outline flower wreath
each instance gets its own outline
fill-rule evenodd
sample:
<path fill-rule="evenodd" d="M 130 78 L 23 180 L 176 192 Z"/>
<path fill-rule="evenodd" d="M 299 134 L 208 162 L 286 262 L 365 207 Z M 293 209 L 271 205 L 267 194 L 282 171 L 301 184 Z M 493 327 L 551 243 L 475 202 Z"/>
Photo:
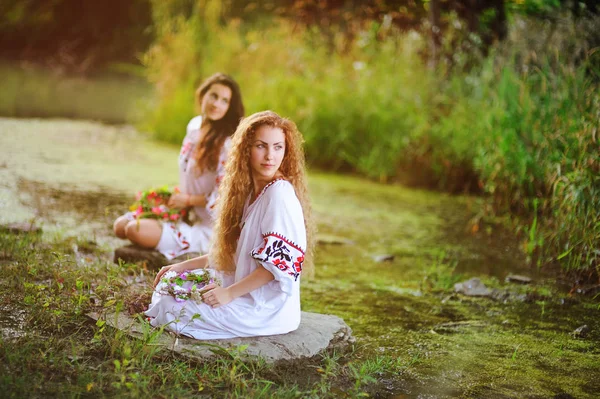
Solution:
<path fill-rule="evenodd" d="M 161 278 L 158 292 L 162 295 L 172 295 L 177 302 L 183 302 L 191 299 L 198 303 L 202 302 L 201 292 L 204 287 L 210 284 L 216 283 L 220 286 L 220 281 L 210 275 L 209 271 L 203 270 L 185 271 L 181 272 L 169 271 Z"/>
<path fill-rule="evenodd" d="M 163 187 L 153 188 L 145 191 L 141 191 L 137 193 L 135 202 L 128 208 L 133 212 L 133 216 L 137 219 L 142 219 L 146 218 L 163 220 L 168 221 L 177 221 L 187 216 L 189 211 L 185 208 L 181 209 L 169 208 L 167 206 L 168 201 L 172 194 L 180 192 L 178 187 L 161 186 Z"/>

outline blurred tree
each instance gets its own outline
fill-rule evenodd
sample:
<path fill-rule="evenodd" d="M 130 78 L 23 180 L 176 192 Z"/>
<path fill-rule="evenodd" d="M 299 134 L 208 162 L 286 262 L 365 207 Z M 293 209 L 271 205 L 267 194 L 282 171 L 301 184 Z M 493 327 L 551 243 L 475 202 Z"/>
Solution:
<path fill-rule="evenodd" d="M 440 5 L 439 0 L 431 0 L 429 4 L 429 27 L 430 31 L 429 33 L 430 39 L 429 54 L 429 58 L 428 67 L 431 69 L 435 69 L 437 67 L 439 59 L 439 55 L 441 44 L 441 37 L 440 14 Z"/>
<path fill-rule="evenodd" d="M 146 0 L 110 0 L 96 1 L 62 0 L 37 1 L 32 0 L 3 0 L 0 5 L 0 51 L 4 59 L 30 60 L 82 72 L 88 71 L 114 61 L 129 62 L 136 62 L 138 53 L 143 52 L 152 40 L 152 23 L 150 2 Z"/>
<path fill-rule="evenodd" d="M 229 16 L 246 20 L 259 18 L 268 13 L 279 15 L 290 19 L 294 23 L 318 28 L 319 32 L 327 37 L 332 51 L 345 52 L 358 33 L 370 29 L 374 24 L 379 27 L 393 27 L 401 31 L 423 31 L 431 38 L 429 50 L 437 53 L 429 55 L 426 50 L 424 56 L 434 63 L 439 58 L 442 47 L 453 53 L 456 49 L 469 53 L 474 47 L 485 53 L 491 44 L 506 37 L 507 21 L 504 0 L 333 0 L 268 0 L 261 2 L 242 0 L 229 0 Z M 379 29 L 378 33 L 380 40 L 390 29 Z M 460 31 L 457 35 L 455 21 L 459 21 Z M 341 34 L 344 40 L 339 40 Z"/>
<path fill-rule="evenodd" d="M 569 10 L 576 16 L 600 12 L 598 0 L 349 0 L 220 0 L 220 22 L 235 18 L 259 25 L 273 16 L 284 17 L 292 23 L 313 28 L 327 39 L 331 51 L 345 52 L 360 32 L 375 31 L 377 39 L 383 39 L 392 27 L 401 31 L 413 30 L 423 32 L 430 37 L 429 53 L 425 49 L 424 57 L 434 64 L 441 57 L 453 64 L 455 54 L 486 54 L 489 47 L 495 42 L 505 38 L 507 30 L 507 13 L 522 13 L 540 18 L 553 19 L 557 9 Z M 69 0 L 1 0 L 0 5 L 0 52 L 2 58 L 31 60 L 76 71 L 87 71 L 114 62 L 137 62 L 138 54 L 144 52 L 155 38 L 153 29 L 161 29 L 168 24 L 161 23 L 160 18 L 190 18 L 194 12 L 201 12 L 207 3 L 203 0 L 115 0 L 93 1 Z"/>

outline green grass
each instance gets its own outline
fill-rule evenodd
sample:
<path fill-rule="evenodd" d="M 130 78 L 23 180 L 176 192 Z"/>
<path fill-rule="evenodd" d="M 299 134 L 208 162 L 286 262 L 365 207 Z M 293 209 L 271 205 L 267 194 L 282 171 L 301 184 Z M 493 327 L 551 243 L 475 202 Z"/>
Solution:
<path fill-rule="evenodd" d="M 8 322 L 21 326 L 14 337 L 0 337 L 0 388 L 6 397 L 17 398 L 43 396 L 76 397 L 88 395 L 107 397 L 187 397 L 194 395 L 213 397 L 253 397 L 260 398 L 337 397 L 330 389 L 360 396 L 375 383 L 374 373 L 393 373 L 404 369 L 412 363 L 383 356 L 347 363 L 351 354 L 327 353 L 321 358 L 304 361 L 305 372 L 298 373 L 295 367 L 277 368 L 260 360 L 252 361 L 245 360 L 243 348 L 223 350 L 211 360 L 202 362 L 169 352 L 154 344 L 161 330 L 146 329 L 142 339 L 130 338 L 126 333 L 107 327 L 103 322 L 93 323 L 84 315 L 90 311 L 125 311 L 140 293 L 147 290 L 152 278 L 138 266 L 124 264 L 116 265 L 104 260 L 102 250 L 86 248 L 86 241 L 76 241 L 81 245 L 75 246 L 72 239 L 43 241 L 39 235 L 11 235 L 0 232 L 0 251 L 3 274 L 1 299 L 3 308 L 2 327 Z M 83 267 L 72 248 L 85 249 L 88 257 L 96 260 Z M 9 318 L 22 310 L 22 319 L 17 322 Z M 135 284 L 134 277 L 144 282 Z"/>
<path fill-rule="evenodd" d="M 83 266 L 77 258 L 72 239 L 43 240 L 41 235 L 9 235 L 0 232 L 0 255 L 3 278 L 1 282 L 3 311 L 0 322 L 4 334 L 7 319 L 22 309 L 17 336 L 0 338 L 0 388 L 7 398 L 42 397 L 184 397 L 247 398 L 314 398 L 365 397 L 402 392 L 426 392 L 432 395 L 448 395 L 458 397 L 517 397 L 527 394 L 533 397 L 550 397 L 562 391 L 581 398 L 593 397 L 599 385 L 592 377 L 599 364 L 596 339 L 576 339 L 568 335 L 569 325 L 563 333 L 549 319 L 553 312 L 561 312 L 550 299 L 540 314 L 540 305 L 488 303 L 482 307 L 482 300 L 449 299 L 439 316 L 446 319 L 451 308 L 462 315 L 464 322 L 435 325 L 423 328 L 404 328 L 400 354 L 384 340 L 374 347 L 363 341 L 344 353 L 332 351 L 313 359 L 303 361 L 301 366 L 287 365 L 272 366 L 261 360 L 247 361 L 242 347 L 220 351 L 212 360 L 198 361 L 163 349 L 155 343 L 162 331 L 146 328 L 141 339 L 130 338 L 125 332 L 109 328 L 101 322 L 93 323 L 84 315 L 89 311 L 127 312 L 132 296 L 148 288 L 152 276 L 144 275 L 142 267 L 127 264 L 115 265 L 103 259 L 105 254 L 99 249 L 90 248 L 83 239 L 77 240 L 78 248 L 95 260 Z M 405 298 L 387 294 L 387 301 L 401 300 L 405 309 L 414 306 Z M 324 297 L 308 292 L 304 294 L 312 301 Z M 425 302 L 433 303 L 435 297 L 428 297 Z"/>

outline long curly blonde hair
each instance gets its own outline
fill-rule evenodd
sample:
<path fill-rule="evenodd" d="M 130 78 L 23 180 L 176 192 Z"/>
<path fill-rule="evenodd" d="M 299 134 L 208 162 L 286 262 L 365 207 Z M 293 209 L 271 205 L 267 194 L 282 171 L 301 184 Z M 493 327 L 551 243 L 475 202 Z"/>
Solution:
<path fill-rule="evenodd" d="M 253 183 L 250 162 L 251 147 L 256 131 L 264 125 L 281 129 L 285 135 L 285 153 L 279 171 L 292 185 L 303 209 L 304 219 L 307 236 L 307 243 L 303 271 L 308 276 L 312 275 L 312 262 L 314 234 L 315 230 L 312 221 L 305 169 L 305 161 L 302 135 L 293 121 L 283 118 L 271 111 L 262 111 L 254 114 L 242 120 L 232 138 L 232 148 L 227 162 L 225 177 L 219 189 L 218 217 L 214 231 L 211 252 L 211 267 L 224 271 L 235 271 L 234 255 L 236 251 L 237 241 L 241 231 L 239 226 L 241 221 L 244 205 L 247 198 L 253 191 Z"/>

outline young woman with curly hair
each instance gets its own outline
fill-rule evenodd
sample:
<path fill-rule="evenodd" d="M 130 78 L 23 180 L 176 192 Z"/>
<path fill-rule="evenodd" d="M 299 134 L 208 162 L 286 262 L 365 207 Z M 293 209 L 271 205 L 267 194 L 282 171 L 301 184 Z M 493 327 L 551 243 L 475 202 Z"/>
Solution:
<path fill-rule="evenodd" d="M 250 116 L 241 122 L 232 139 L 232 147 L 226 169 L 225 179 L 221 185 L 218 215 L 212 246 L 208 255 L 162 268 L 154 280 L 155 290 L 147 315 L 154 326 L 166 325 L 167 329 L 198 339 L 214 339 L 281 334 L 297 329 L 300 322 L 300 275 L 311 267 L 313 233 L 304 164 L 303 139 L 295 124 L 271 111 L 263 111 Z M 207 269 L 212 276 L 222 281 L 222 285 L 210 284 L 202 291 L 201 302 L 190 299 L 182 302 L 162 293 L 163 277 L 197 269 Z"/>
<path fill-rule="evenodd" d="M 137 219 L 131 211 L 116 220 L 113 227 L 116 235 L 142 247 L 156 249 L 169 259 L 191 252 L 207 253 L 212 233 L 219 182 L 224 178 L 224 167 L 231 144 L 231 137 L 245 113 L 239 86 L 230 76 L 218 72 L 205 80 L 196 91 L 196 99 L 202 114 L 195 117 L 188 123 L 187 132 L 182 144 L 179 157 L 179 192 L 171 195 L 167 207 L 178 209 L 189 208 L 190 212 L 189 224 L 182 221 L 158 221 L 154 219 Z"/>

